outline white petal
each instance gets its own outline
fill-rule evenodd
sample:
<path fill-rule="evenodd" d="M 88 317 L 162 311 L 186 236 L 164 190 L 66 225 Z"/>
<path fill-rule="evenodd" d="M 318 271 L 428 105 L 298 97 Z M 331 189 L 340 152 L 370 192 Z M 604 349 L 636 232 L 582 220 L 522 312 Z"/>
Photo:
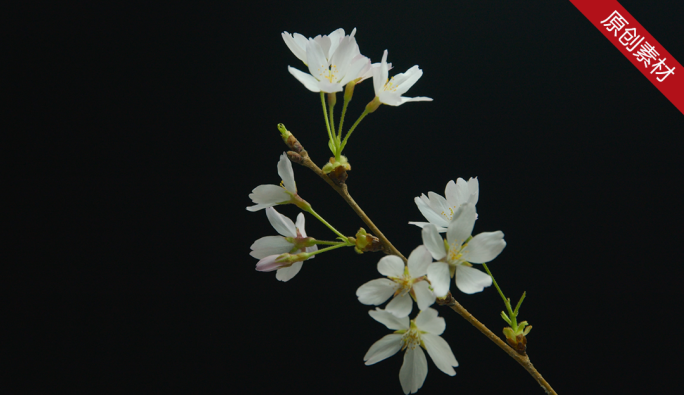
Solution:
<path fill-rule="evenodd" d="M 403 103 L 410 102 L 429 101 L 433 101 L 433 99 L 428 97 L 400 97 L 400 103 L 397 105 L 405 104 Z"/>
<path fill-rule="evenodd" d="M 432 256 L 428 249 L 422 244 L 412 251 L 408 259 L 408 264 L 409 273 L 412 278 L 416 278 L 425 275 L 427 272 L 427 268 L 432 262 Z"/>
<path fill-rule="evenodd" d="M 283 32 L 281 35 L 289 49 L 293 52 L 293 54 L 301 60 L 306 64 L 307 62 L 306 55 L 305 46 L 298 45 L 301 41 L 298 42 L 294 37 L 287 32 Z M 295 37 L 299 34 L 295 33 Z M 298 35 L 302 37 L 304 36 Z"/>
<path fill-rule="evenodd" d="M 373 80 L 374 90 L 377 97 L 380 93 L 383 92 L 383 87 L 387 81 L 388 75 L 387 58 L 388 52 L 386 49 L 383 54 L 382 60 L 379 68 L 372 68 L 373 76 Z"/>
<path fill-rule="evenodd" d="M 447 232 L 447 240 L 449 244 L 458 246 L 462 245 L 468 237 L 470 237 L 476 219 L 475 206 L 468 203 L 466 203 L 461 205 L 455 214 L 450 225 L 449 226 Z"/>
<path fill-rule="evenodd" d="M 297 190 L 294 178 L 294 174 L 291 162 L 288 158 L 286 153 L 283 153 L 280 158 L 278 165 L 278 172 L 283 182 L 284 187 L 292 194 L 296 194 Z"/>
<path fill-rule="evenodd" d="M 422 235 L 423 244 L 427 248 L 432 255 L 435 260 L 440 260 L 446 256 L 446 248 L 443 240 L 439 234 L 436 227 L 431 224 L 424 226 L 421 233 Z"/>
<path fill-rule="evenodd" d="M 434 224 L 440 227 L 448 228 L 449 222 L 445 217 L 443 217 L 437 213 L 423 199 L 416 197 L 414 200 L 418 208 L 423 215 L 429 222 Z"/>
<path fill-rule="evenodd" d="M 435 302 L 436 298 L 433 292 L 429 288 L 429 284 L 425 281 L 421 281 L 414 284 L 413 289 L 416 296 L 416 301 L 420 310 L 424 310 L 430 306 Z"/>
<path fill-rule="evenodd" d="M 324 50 L 318 42 L 314 40 L 310 40 L 306 48 L 309 72 L 316 80 L 321 81 L 328 72 L 329 63 Z"/>
<path fill-rule="evenodd" d="M 387 311 L 377 308 L 374 310 L 369 311 L 369 314 L 372 318 L 386 326 L 388 329 L 395 330 L 405 330 L 409 329 L 410 321 L 408 317 L 398 317 Z"/>
<path fill-rule="evenodd" d="M 377 268 L 380 273 L 385 276 L 398 278 L 399 277 L 403 277 L 404 273 L 404 264 L 401 258 L 394 255 L 388 255 L 382 258 L 381 258 L 377 265 Z"/>
<path fill-rule="evenodd" d="M 428 268 L 427 275 L 433 289 L 433 291 L 437 297 L 445 297 L 449 290 L 450 280 L 449 264 L 442 262 L 433 262 Z"/>
<path fill-rule="evenodd" d="M 416 326 L 421 330 L 434 335 L 440 335 L 444 332 L 445 328 L 445 321 L 443 317 L 438 317 L 438 311 L 432 308 L 427 308 L 419 313 L 415 320 Z"/>
<path fill-rule="evenodd" d="M 388 91 L 382 91 L 377 95 L 379 100 L 381 103 L 393 106 L 397 106 L 401 104 L 402 104 L 401 99 L 401 97 L 396 92 Z"/>
<path fill-rule="evenodd" d="M 334 81 L 339 82 L 346 73 L 351 63 L 351 61 L 355 55 L 355 50 L 357 47 L 355 39 L 352 37 L 347 36 L 340 41 L 339 46 L 335 51 L 332 57 L 330 64 L 337 69 L 336 73 L 339 78 Z"/>
<path fill-rule="evenodd" d="M 391 334 L 385 336 L 373 344 L 365 355 L 364 360 L 366 365 L 371 365 L 383 360 L 397 353 L 401 348 L 402 344 L 401 340 L 402 336 L 401 334 Z"/>
<path fill-rule="evenodd" d="M 279 255 L 272 255 L 261 259 L 256 265 L 256 271 L 268 272 L 276 270 L 284 264 L 276 261 Z"/>
<path fill-rule="evenodd" d="M 507 243 L 503 240 L 504 234 L 500 230 L 495 232 L 484 232 L 474 236 L 463 250 L 463 259 L 469 262 L 476 263 L 485 263 L 491 261 L 499 255 L 505 247 Z"/>
<path fill-rule="evenodd" d="M 276 231 L 283 236 L 288 237 L 297 237 L 296 230 L 294 223 L 287 217 L 277 212 L 273 207 L 270 207 L 265 210 L 267 215 L 268 220 Z"/>
<path fill-rule="evenodd" d="M 442 217 L 446 219 L 447 218 L 451 218 L 453 214 L 449 205 L 446 199 L 440 195 L 433 192 L 428 192 L 429 200 L 431 209 Z"/>
<path fill-rule="evenodd" d="M 468 202 L 472 203 L 473 204 L 477 204 L 479 197 L 479 182 L 477 178 L 475 177 L 476 178 L 471 178 L 468 180 L 468 184 L 470 195 Z"/>
<path fill-rule="evenodd" d="M 404 360 L 399 375 L 402 388 L 405 394 L 414 393 L 418 391 L 422 386 L 427 375 L 427 362 L 424 353 L 420 347 L 416 347 L 415 349 L 408 348 L 404 356 Z"/>
<path fill-rule="evenodd" d="M 345 85 L 349 82 L 353 80 L 362 76 L 363 70 L 370 67 L 370 59 L 363 57 L 353 59 L 350 66 L 345 72 L 340 84 Z"/>
<path fill-rule="evenodd" d="M 416 65 L 407 70 L 404 74 L 404 78 L 398 82 L 398 86 L 396 92 L 401 95 L 405 93 L 409 89 L 422 77 L 423 71 Z"/>
<path fill-rule="evenodd" d="M 395 296 L 388 304 L 385 309 L 385 311 L 389 312 L 398 317 L 407 317 L 411 313 L 412 309 L 413 301 L 410 295 L 407 292 L 406 294 Z"/>
<path fill-rule="evenodd" d="M 288 242 L 284 237 L 278 236 L 265 236 L 255 241 L 251 246 L 252 251 L 250 255 L 255 258 L 260 259 L 264 258 L 270 255 L 279 255 L 288 252 L 293 249 L 294 245 Z"/>
<path fill-rule="evenodd" d="M 314 77 L 309 74 L 303 72 L 288 65 L 288 71 L 308 89 L 313 92 L 320 92 L 321 90 L 319 86 L 318 81 Z"/>
<path fill-rule="evenodd" d="M 410 220 L 409 224 L 419 226 L 417 227 L 423 228 L 427 225 L 431 223 L 427 222 L 411 222 Z M 437 230 L 441 233 L 446 232 L 447 228 L 439 227 L 441 226 L 436 226 Z"/>
<path fill-rule="evenodd" d="M 302 237 L 307 237 L 307 235 L 305 229 L 305 218 L 304 214 L 300 212 L 297 217 L 295 225 L 296 229 L 299 231 Z"/>
<path fill-rule="evenodd" d="M 484 288 L 489 286 L 492 284 L 492 280 L 490 276 L 477 269 L 467 266 L 460 265 L 456 267 L 455 280 L 456 286 L 463 292 L 467 294 L 471 294 L 483 291 Z"/>
<path fill-rule="evenodd" d="M 390 298 L 397 288 L 398 284 L 391 280 L 384 278 L 372 280 L 364 284 L 357 289 L 356 295 L 361 303 L 368 305 L 378 305 L 383 303 Z"/>
<path fill-rule="evenodd" d="M 302 269 L 303 262 L 299 261 L 294 263 L 288 267 L 278 269 L 276 273 L 276 278 L 281 281 L 285 282 L 290 280 Z"/>
<path fill-rule="evenodd" d="M 439 336 L 427 333 L 420 336 L 428 353 L 435 364 L 440 370 L 450 376 L 454 376 L 457 372 L 452 368 L 459 365 L 448 343 L 444 339 Z"/>
<path fill-rule="evenodd" d="M 455 200 L 458 206 L 464 203 L 469 202 L 470 192 L 469 186 L 467 182 L 462 178 L 458 178 L 456 183 Z"/>
<path fill-rule="evenodd" d="M 256 211 L 260 209 L 273 206 L 280 203 L 285 203 L 290 201 L 290 195 L 281 187 L 269 184 L 267 185 L 260 185 L 254 189 L 249 196 L 256 205 L 254 206 L 247 207 L 247 210 L 252 211 Z"/>
<path fill-rule="evenodd" d="M 459 207 L 461 203 L 459 199 L 459 188 L 456 183 L 452 180 L 450 180 L 445 188 L 445 197 L 448 203 L 451 208 Z"/>

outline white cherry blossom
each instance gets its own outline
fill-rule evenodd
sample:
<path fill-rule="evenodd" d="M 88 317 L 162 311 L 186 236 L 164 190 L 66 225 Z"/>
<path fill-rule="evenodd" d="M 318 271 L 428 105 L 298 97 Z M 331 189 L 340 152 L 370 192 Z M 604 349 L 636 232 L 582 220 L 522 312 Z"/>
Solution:
<path fill-rule="evenodd" d="M 390 296 L 394 296 L 385 309 L 398 317 L 406 317 L 412 312 L 412 297 L 416 300 L 420 310 L 424 310 L 434 303 L 435 297 L 426 280 L 427 268 L 432 262 L 431 253 L 423 246 L 419 246 L 409 255 L 407 267 L 398 256 L 390 255 L 383 257 L 378 263 L 377 268 L 380 273 L 388 277 L 372 280 L 358 288 L 356 295 L 361 303 L 369 305 L 379 305 L 385 302 Z"/>
<path fill-rule="evenodd" d="M 479 195 L 479 184 L 477 178 L 470 178 L 467 182 L 462 178 L 458 178 L 456 182 L 452 180 L 447 183 L 444 197 L 433 192 L 428 192 L 428 197 L 424 194 L 414 199 L 415 203 L 422 214 L 429 222 L 408 222 L 411 224 L 421 227 L 421 228 L 430 223 L 434 224 L 440 233 L 446 232 L 455 212 L 464 203 L 471 203 L 476 206 Z"/>
<path fill-rule="evenodd" d="M 313 252 L 319 248 L 315 245 L 306 247 L 308 239 L 305 229 L 305 218 L 303 213 L 299 213 L 297 217 L 296 224 L 291 221 L 291 219 L 277 212 L 272 206 L 265 210 L 269 221 L 273 227 L 281 236 L 266 236 L 259 239 L 253 243 L 251 247 L 252 251 L 250 255 L 260 260 L 256 270 L 265 271 L 273 271 L 271 269 L 276 266 L 276 260 L 279 255 L 286 253 Z M 287 281 L 294 277 L 301 269 L 303 262 L 299 260 L 288 267 L 277 267 L 276 278 L 281 281 Z M 309 259 L 315 258 L 315 256 L 311 256 Z"/>
<path fill-rule="evenodd" d="M 296 57 L 300 59 L 305 65 L 308 65 L 306 50 L 306 46 L 310 40 L 316 41 L 322 48 L 326 59 L 329 61 L 343 38 L 348 37 L 354 37 L 356 30 L 354 28 L 349 36 L 345 36 L 345 30 L 340 28 L 327 35 L 319 35 L 314 38 L 308 38 L 298 33 L 291 34 L 285 31 L 281 35 L 286 44 Z M 358 54 L 358 46 L 356 51 Z"/>
<path fill-rule="evenodd" d="M 448 228 L 446 241 L 442 239 L 435 225 L 429 224 L 423 227 L 422 233 L 423 243 L 437 262 L 432 263 L 428 268 L 427 274 L 436 296 L 444 297 L 449 290 L 450 277 L 455 277 L 456 286 L 464 293 L 469 294 L 480 292 L 493 283 L 489 275 L 472 267 L 472 263 L 486 263 L 497 257 L 505 247 L 504 235 L 501 231 L 481 233 L 471 238 L 471 234 L 475 221 L 475 206 L 471 203 L 464 203 L 456 212 L 453 219 Z"/>
<path fill-rule="evenodd" d="M 419 80 L 424 72 L 416 65 L 412 67 L 405 73 L 400 73 L 388 80 L 389 67 L 387 61 L 388 51 L 385 49 L 380 66 L 377 68 L 371 68 L 375 93 L 376 97 L 381 103 L 396 106 L 412 101 L 432 101 L 432 98 L 424 97 L 417 97 L 411 98 L 401 96 Z"/>
<path fill-rule="evenodd" d="M 288 66 L 288 71 L 308 89 L 313 92 L 325 92 L 329 93 L 342 91 L 346 84 L 356 79 L 370 67 L 370 60 L 364 56 L 360 55 L 355 38 L 351 36 L 344 36 L 333 53 L 329 52 L 332 47 L 326 48 L 313 38 L 306 43 L 306 57 L 309 74 Z"/>
<path fill-rule="evenodd" d="M 282 180 L 281 186 L 274 185 L 270 184 L 266 185 L 260 185 L 255 188 L 249 196 L 256 205 L 247 207 L 247 210 L 254 212 L 259 210 L 279 204 L 283 204 L 292 203 L 296 204 L 303 201 L 297 194 L 297 190 L 292 165 L 285 153 L 280 156 L 278 167 L 278 172 Z"/>
<path fill-rule="evenodd" d="M 398 317 L 384 310 L 376 308 L 376 310 L 368 311 L 372 318 L 381 323 L 391 330 L 396 330 L 393 334 L 387 335 L 373 344 L 364 357 L 365 365 L 371 365 L 383 360 L 395 354 L 400 350 L 405 350 L 403 362 L 399 375 L 401 386 L 405 394 L 417 392 L 422 386 L 427 375 L 427 362 L 422 347 L 426 350 L 439 370 L 453 377 L 456 373 L 453 367 L 457 367 L 458 363 L 448 343 L 439 336 L 445 331 L 445 319 L 438 316 L 437 311 L 431 308 L 421 311 L 415 319 L 410 321 L 408 317 Z"/>

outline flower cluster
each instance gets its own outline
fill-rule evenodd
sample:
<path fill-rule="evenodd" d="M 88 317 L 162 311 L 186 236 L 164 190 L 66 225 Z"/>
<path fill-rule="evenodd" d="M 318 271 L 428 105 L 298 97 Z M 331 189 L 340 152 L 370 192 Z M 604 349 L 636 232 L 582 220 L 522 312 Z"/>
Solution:
<path fill-rule="evenodd" d="M 479 293 L 492 284 L 492 277 L 472 266 L 492 261 L 507 246 L 501 231 L 472 234 L 477 217 L 476 206 L 479 196 L 478 178 L 462 179 L 448 182 L 443 196 L 430 192 L 415 198 L 415 203 L 428 222 L 408 222 L 421 228 L 422 244 L 413 250 L 407 259 L 396 255 L 387 255 L 377 262 L 377 271 L 384 276 L 361 285 L 356 292 L 359 301 L 366 305 L 380 306 L 389 300 L 384 309 L 377 307 L 369 312 L 370 316 L 394 332 L 375 342 L 364 356 L 365 365 L 372 365 L 401 351 L 405 351 L 399 377 L 404 394 L 414 393 L 421 388 L 427 375 L 427 363 L 424 348 L 439 370 L 452 377 L 458 364 L 449 344 L 439 336 L 445 331 L 445 321 L 431 306 L 439 299 L 447 297 L 452 276 L 458 289 L 467 294 Z M 351 134 L 362 119 L 383 104 L 398 106 L 409 101 L 432 101 L 427 97 L 406 97 L 402 96 L 422 77 L 423 72 L 417 65 L 389 79 L 388 50 L 384 51 L 381 61 L 374 64 L 361 54 L 355 36 L 356 28 L 347 36 L 342 28 L 329 34 L 308 38 L 298 33 L 283 32 L 282 37 L 288 48 L 308 68 L 308 73 L 289 66 L 288 71 L 309 90 L 320 93 L 329 140 L 329 147 L 334 156 L 322 170 L 337 186 L 347 178 L 346 171 L 351 169 L 346 157 L 341 154 Z M 259 238 L 251 246 L 251 256 L 259 259 L 255 270 L 265 272 L 276 271 L 276 279 L 289 282 L 301 270 L 304 261 L 314 258 L 316 254 L 343 247 L 353 247 L 358 254 L 380 249 L 380 239 L 360 229 L 355 238 L 345 236 L 317 214 L 309 204 L 299 196 L 289 155 L 298 163 L 310 160 L 301 146 L 298 151 L 292 141 L 299 143 L 281 123 L 279 127 L 286 143 L 296 152 L 282 153 L 277 166 L 281 180 L 280 185 L 258 185 L 249 196 L 254 204 L 246 209 L 253 212 L 265 209 L 268 221 L 279 235 Z M 375 96 L 342 140 L 342 128 L 347 106 L 355 85 L 372 76 Z M 324 241 L 306 235 L 304 214 L 299 212 L 295 222 L 275 210 L 274 206 L 292 204 L 315 217 L 337 235 L 336 241 Z M 337 131 L 334 120 L 335 92 L 345 91 L 342 117 Z M 516 324 L 517 308 L 507 321 L 511 323 L 513 336 L 522 336 L 526 323 Z M 415 318 L 410 318 L 414 300 L 419 308 Z M 366 248 L 369 243 L 377 243 L 376 248 Z"/>

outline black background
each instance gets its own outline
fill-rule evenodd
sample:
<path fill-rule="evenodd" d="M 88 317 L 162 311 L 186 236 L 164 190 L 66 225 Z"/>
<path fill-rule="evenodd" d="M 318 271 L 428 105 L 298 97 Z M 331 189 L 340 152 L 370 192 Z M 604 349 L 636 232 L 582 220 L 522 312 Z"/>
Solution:
<path fill-rule="evenodd" d="M 3 358 L 13 379 L 0 384 L 16 393 L 148 393 L 152 392 L 255 393 L 296 390 L 302 393 L 399 393 L 400 355 L 366 368 L 361 358 L 373 342 L 390 332 L 369 317 L 354 295 L 359 286 L 377 276 L 378 253 L 358 256 L 348 249 L 318 256 L 287 284 L 276 281 L 273 273 L 256 273 L 248 247 L 259 237 L 275 234 L 263 212 L 247 213 L 248 195 L 256 185 L 279 183 L 275 165 L 284 148 L 275 126 L 281 121 L 298 137 L 319 165 L 329 157 L 319 98 L 287 73 L 287 66 L 304 68 L 279 37 L 282 30 L 312 36 L 355 27 L 361 52 L 376 63 L 387 48 L 396 74 L 418 63 L 425 74 L 406 96 L 430 96 L 435 102 L 382 107 L 363 121 L 345 151 L 353 166 L 348 183 L 351 194 L 404 255 L 421 243 L 420 231 L 406 222 L 423 220 L 412 198 L 430 190 L 442 194 L 448 180 L 479 176 L 481 191 L 475 232 L 504 230 L 508 247 L 490 266 L 505 292 L 516 300 L 523 291 L 529 293 L 520 315 L 534 326 L 527 347 L 533 363 L 560 394 L 663 392 L 676 385 L 681 366 L 681 224 L 684 219 L 681 182 L 684 117 L 568 0 L 521 2 L 361 2 L 355 3 L 287 2 L 240 5 L 216 2 L 22 4 L 21 9 L 5 5 L 5 63 L 10 67 L 2 79 L 4 146 L 8 147 L 5 192 L 9 197 L 3 288 L 8 296 Z M 422 392 L 542 394 L 536 382 L 510 358 L 455 313 L 439 307 L 448 324 L 444 335 L 460 363 L 455 377 L 447 377 L 431 364 Z M 624 1 L 620 2 L 680 63 L 684 58 L 681 24 L 684 8 L 676 1 Z M 334 192 L 305 168 L 294 166 L 300 194 L 343 233 L 352 235 L 362 223 Z M 473 296 L 455 293 L 460 303 L 498 334 L 504 324 L 498 315 L 504 306 L 493 287 Z M 358 85 L 345 122 L 349 126 L 373 95 L 371 81 Z M 328 240 L 332 234 L 308 216 L 307 233 Z M 298 210 L 289 205 L 278 210 L 294 219 Z"/>

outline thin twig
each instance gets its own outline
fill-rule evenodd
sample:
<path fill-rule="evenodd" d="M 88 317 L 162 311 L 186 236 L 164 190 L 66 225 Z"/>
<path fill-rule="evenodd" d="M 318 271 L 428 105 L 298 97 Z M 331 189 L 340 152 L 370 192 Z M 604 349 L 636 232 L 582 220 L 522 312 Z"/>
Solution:
<path fill-rule="evenodd" d="M 470 323 L 519 363 L 533 377 L 548 394 L 553 395 L 558 395 L 550 385 L 533 366 L 528 356 L 519 354 L 478 320 L 453 298 L 452 294 L 449 292 L 445 298 L 437 300 L 438 304 L 448 306 Z"/>

